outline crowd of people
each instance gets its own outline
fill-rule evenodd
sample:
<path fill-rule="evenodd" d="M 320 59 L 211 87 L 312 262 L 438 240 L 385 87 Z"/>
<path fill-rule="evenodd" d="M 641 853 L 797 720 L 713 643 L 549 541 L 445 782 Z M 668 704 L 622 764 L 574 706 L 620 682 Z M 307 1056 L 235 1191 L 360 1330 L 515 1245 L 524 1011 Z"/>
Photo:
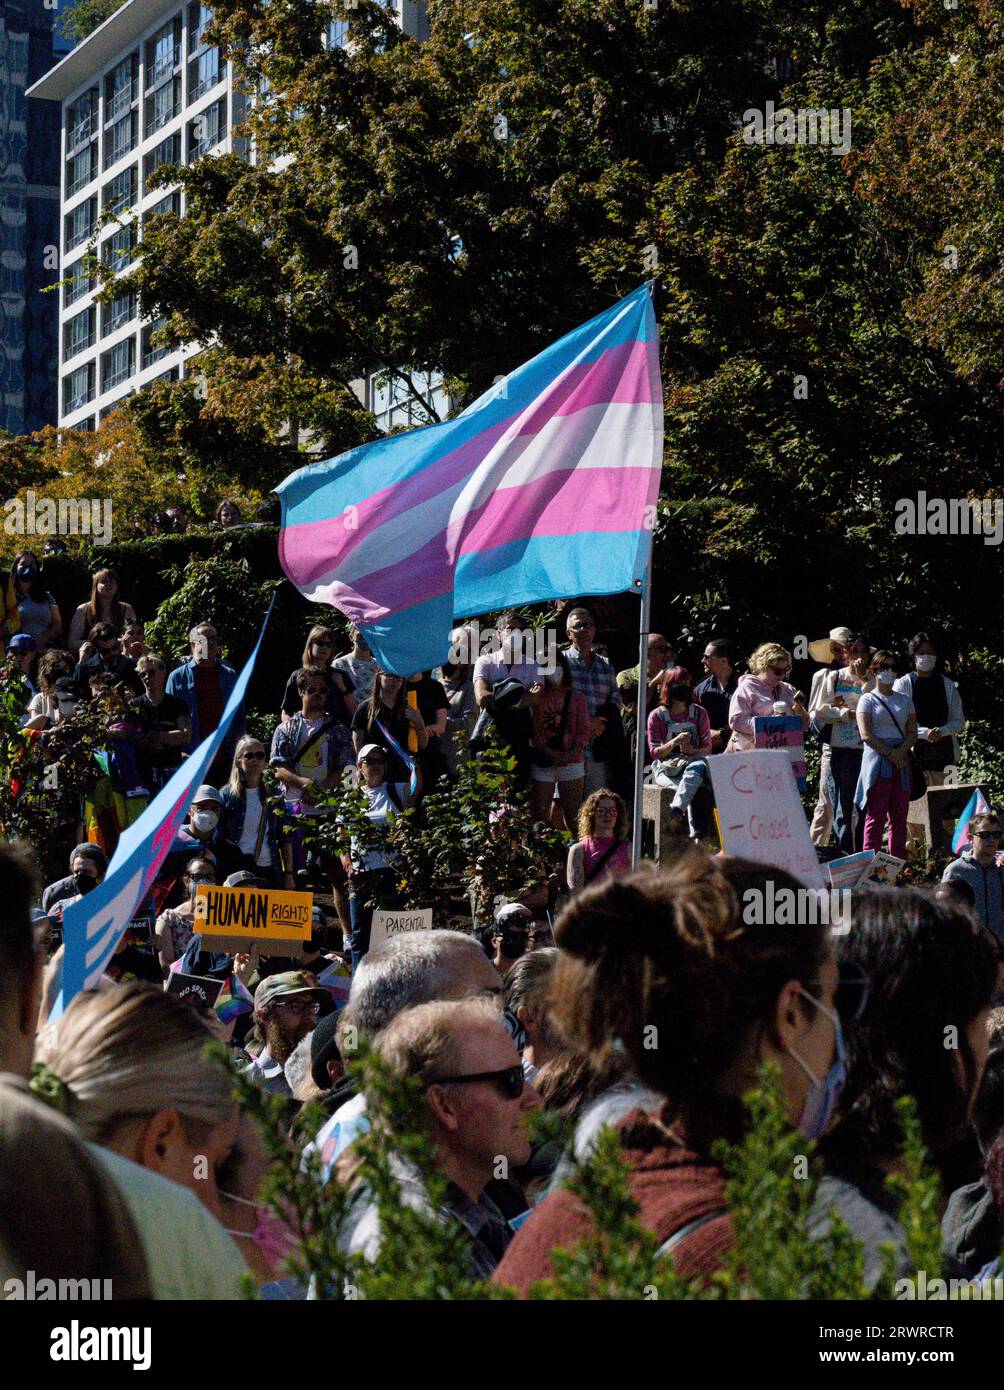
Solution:
<path fill-rule="evenodd" d="M 708 760 L 755 746 L 756 718 L 787 714 L 821 747 L 819 795 L 810 831 L 822 859 L 883 847 L 904 860 L 911 846 L 910 805 L 953 764 L 965 715 L 936 643 L 923 631 L 909 645 L 910 670 L 858 632 L 838 627 L 809 650 L 818 667 L 808 698 L 791 682 L 791 651 L 765 642 L 741 665 L 729 639 L 707 641 L 696 681 L 663 635 L 649 636 L 647 666 L 615 670 L 588 606 L 566 606 L 567 645 L 548 664 L 528 659 L 527 620 L 513 611 L 498 617 L 495 650 L 475 656 L 469 628 L 452 633 L 450 658 L 440 669 L 401 676 L 382 668 L 355 627 L 342 653 L 337 630 L 317 624 L 306 633 L 301 662 L 277 691 L 273 733 L 257 738 L 239 711 L 149 895 L 98 985 L 50 1021 L 62 978 L 61 915 L 104 880 L 118 835 L 220 720 L 237 677 L 210 622 L 191 628 L 188 658 L 176 665 L 145 645 L 143 623 L 106 567 L 65 625 L 28 552 L 14 562 L 19 624 L 6 634 L 7 661 L 25 683 L 21 737 L 57 749 L 92 715 L 109 735 L 100 773 L 118 797 L 84 799 L 66 876 L 42 887 L 18 846 L 0 846 L 0 1073 L 0 1142 L 46 1145 L 77 1173 L 61 1245 L 33 1232 L 44 1180 L 35 1174 L 0 1225 L 0 1263 L 99 1272 L 132 1298 L 234 1298 L 247 1271 L 269 1298 L 309 1296 L 283 1269 L 299 1233 L 259 1198 L 271 1161 L 255 1122 L 237 1104 L 224 1063 L 204 1052 L 211 1037 L 227 1042 L 250 1083 L 285 1100 L 291 1131 L 302 1106 L 320 1101 L 326 1118 L 307 1143 L 324 1182 L 344 1184 L 350 1202 L 340 1239 L 347 1251 L 374 1259 L 382 1243 L 378 1201 L 355 1160 L 354 1143 L 371 1126 L 366 1097 L 346 1067 L 362 1037 L 393 1073 L 418 1081 L 433 1155 L 447 1186 L 435 1218 L 464 1231 L 471 1275 L 526 1292 L 554 1272 L 550 1252 L 589 1232 L 590 1213 L 561 1183 L 604 1122 L 618 1126 L 639 1214 L 682 1273 L 705 1278 L 720 1267 L 734 1236 L 715 1140 L 741 1138 L 748 1120 L 741 1100 L 764 1060 L 778 1066 L 788 1123 L 819 1145 L 827 1167 L 812 1226 L 822 1236 L 837 1212 L 864 1245 L 866 1283 L 877 1284 L 885 1243 L 907 1269 L 906 1239 L 885 1179 L 901 1165 L 896 1098 L 912 1094 L 942 1189 L 946 1257 L 967 1278 L 993 1266 L 1004 1234 L 1004 1054 L 1002 821 L 991 810 L 971 820 L 972 843 L 934 888 L 867 888 L 856 893 L 849 933 L 804 924 L 748 926 L 739 908 L 748 892 L 799 886 L 782 870 L 720 854 Z M 541 892 L 500 894 L 463 929 L 436 927 L 370 944 L 375 907 L 398 905 L 401 867 L 382 832 L 409 807 L 418 813 L 491 746 L 507 748 L 536 830 L 564 832 L 568 858 Z M 314 891 L 312 931 L 300 955 L 205 950 L 195 927 L 195 900 L 208 885 Z M 651 783 L 667 791 L 677 848 L 666 863 L 630 868 L 630 765 L 640 736 Z M 544 1108 L 574 1125 L 569 1146 L 537 1141 L 531 1116 Z M 394 1169 L 404 1203 L 425 1203 L 421 1174 L 402 1155 Z M 216 989 L 215 1002 L 192 1003 L 176 986 L 193 979 Z M 351 787 L 358 817 L 347 821 L 337 794 Z M 504 836 L 508 807 L 493 812 Z"/>

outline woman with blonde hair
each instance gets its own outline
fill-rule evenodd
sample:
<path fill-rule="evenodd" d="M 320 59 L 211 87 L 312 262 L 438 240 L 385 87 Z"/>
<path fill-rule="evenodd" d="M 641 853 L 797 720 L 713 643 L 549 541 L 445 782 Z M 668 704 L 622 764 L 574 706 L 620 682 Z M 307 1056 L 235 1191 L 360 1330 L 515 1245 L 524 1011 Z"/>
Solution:
<path fill-rule="evenodd" d="M 630 848 L 627 837 L 628 815 L 626 803 L 618 794 L 605 788 L 593 792 L 581 806 L 578 821 L 579 840 L 569 848 L 566 872 L 568 886 L 573 893 L 587 884 L 626 873 L 631 867 Z"/>
<path fill-rule="evenodd" d="M 85 639 L 95 625 L 103 622 L 110 623 L 120 636 L 127 625 L 138 622 L 133 607 L 119 598 L 119 579 L 117 573 L 108 567 L 96 571 L 92 578 L 91 594 L 87 602 L 78 606 L 71 621 L 68 639 L 68 648 L 76 655 Z"/>
<path fill-rule="evenodd" d="M 775 643 L 763 643 L 751 655 L 748 662 L 749 672 L 740 679 L 729 708 L 729 724 L 733 732 L 727 751 L 747 751 L 755 746 L 753 719 L 781 713 L 801 717 L 804 731 L 808 726 L 809 718 L 802 693 L 784 679 L 791 673 L 792 657 L 786 649 Z"/>
<path fill-rule="evenodd" d="M 331 669 L 335 646 L 335 635 L 331 628 L 317 624 L 308 631 L 300 666 L 289 677 L 282 702 L 280 715 L 282 722 L 286 722 L 301 710 L 301 699 L 296 687 L 296 677 L 300 669 L 314 669 L 322 674 L 329 689 L 325 709 L 327 715 L 348 725 L 358 705 L 349 680 L 340 672 Z"/>
<path fill-rule="evenodd" d="M 226 786 L 221 788 L 222 806 L 221 824 L 223 837 L 237 845 L 243 854 L 246 868 L 258 876 L 292 891 L 295 887 L 292 845 L 283 836 L 277 812 L 270 803 L 262 778 L 268 755 L 263 743 L 252 735 L 244 735 L 236 745 L 230 778 Z"/>

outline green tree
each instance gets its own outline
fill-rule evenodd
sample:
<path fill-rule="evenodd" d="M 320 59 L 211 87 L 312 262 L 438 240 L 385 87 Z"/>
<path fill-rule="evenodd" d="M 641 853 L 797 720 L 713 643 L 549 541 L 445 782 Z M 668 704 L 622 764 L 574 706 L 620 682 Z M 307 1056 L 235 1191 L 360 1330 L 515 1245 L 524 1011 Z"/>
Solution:
<path fill-rule="evenodd" d="M 122 6 L 125 0 L 73 0 L 65 6 L 57 24 L 58 30 L 62 35 L 79 43 L 84 39 Z"/>

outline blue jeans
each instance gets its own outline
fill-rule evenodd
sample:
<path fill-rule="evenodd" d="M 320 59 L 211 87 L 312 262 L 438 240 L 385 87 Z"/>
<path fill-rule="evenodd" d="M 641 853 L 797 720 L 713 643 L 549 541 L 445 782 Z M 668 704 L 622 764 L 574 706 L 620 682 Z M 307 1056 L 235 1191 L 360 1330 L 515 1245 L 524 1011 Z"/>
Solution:
<path fill-rule="evenodd" d="M 397 894 L 394 888 L 395 872 L 389 869 L 377 869 L 362 872 L 349 878 L 349 889 L 350 937 L 347 945 L 351 955 L 351 967 L 354 972 L 360 960 L 368 953 L 373 913 L 377 908 L 391 908 L 397 905 Z"/>
<path fill-rule="evenodd" d="M 853 823 L 855 793 L 862 762 L 862 750 L 831 746 L 829 778 L 828 782 L 833 813 L 834 834 L 842 854 L 849 855 L 860 849 L 863 836 L 863 815 L 855 835 Z"/>

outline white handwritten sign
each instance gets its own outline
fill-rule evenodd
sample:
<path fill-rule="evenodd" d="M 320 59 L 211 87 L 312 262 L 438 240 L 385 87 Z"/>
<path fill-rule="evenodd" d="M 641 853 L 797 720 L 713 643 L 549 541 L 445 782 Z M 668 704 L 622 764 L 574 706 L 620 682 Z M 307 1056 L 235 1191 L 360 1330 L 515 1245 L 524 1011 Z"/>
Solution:
<path fill-rule="evenodd" d="M 787 751 L 752 750 L 747 752 L 722 754 L 708 759 L 725 852 L 785 869 L 808 887 L 822 888 L 826 886 L 813 844 Z"/>
<path fill-rule="evenodd" d="M 378 909 L 373 912 L 369 949 L 372 950 L 384 942 L 407 932 L 431 930 L 433 925 L 433 908 L 394 911 Z"/>

